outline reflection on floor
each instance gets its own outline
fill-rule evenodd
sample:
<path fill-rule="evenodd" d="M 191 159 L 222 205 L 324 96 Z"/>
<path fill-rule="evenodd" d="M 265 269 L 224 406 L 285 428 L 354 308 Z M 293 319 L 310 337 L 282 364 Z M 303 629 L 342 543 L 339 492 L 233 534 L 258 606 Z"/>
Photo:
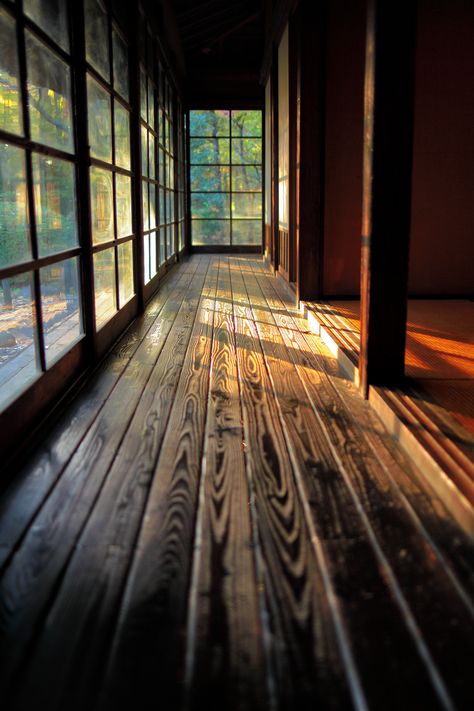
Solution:
<path fill-rule="evenodd" d="M 145 709 L 221 709 L 255 711 L 382 709 L 431 709 L 473 708 L 474 605 L 473 546 L 446 511 L 443 501 L 424 486 L 419 474 L 369 406 L 339 372 L 334 358 L 256 258 L 195 255 L 174 269 L 142 317 L 135 322 L 63 416 L 0 498 L 0 684 L 5 709 L 21 711 L 42 706 L 50 711 Z"/>
<path fill-rule="evenodd" d="M 419 381 L 428 395 L 460 422 L 469 432 L 474 433 L 474 301 L 460 299 L 447 300 L 411 299 L 408 305 L 408 323 L 406 357 L 406 375 Z M 331 312 L 336 318 L 337 329 L 345 332 L 345 336 L 357 352 L 359 347 L 359 301 L 330 301 Z"/>

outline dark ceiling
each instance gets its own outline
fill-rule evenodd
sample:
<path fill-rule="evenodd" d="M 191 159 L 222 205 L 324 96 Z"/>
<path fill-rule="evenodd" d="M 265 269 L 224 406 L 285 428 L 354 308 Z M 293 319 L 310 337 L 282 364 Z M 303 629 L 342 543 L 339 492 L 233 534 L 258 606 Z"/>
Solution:
<path fill-rule="evenodd" d="M 259 76 L 264 50 L 264 0 L 169 0 L 175 16 L 186 65 L 186 80 L 185 91 L 188 105 L 224 104 L 230 101 L 239 104 L 260 101 L 262 96 L 262 88 L 259 84 Z"/>

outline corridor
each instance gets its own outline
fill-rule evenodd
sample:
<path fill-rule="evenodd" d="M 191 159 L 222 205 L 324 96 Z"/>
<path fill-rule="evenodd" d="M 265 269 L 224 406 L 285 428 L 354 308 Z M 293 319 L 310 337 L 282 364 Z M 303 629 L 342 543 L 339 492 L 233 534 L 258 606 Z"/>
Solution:
<path fill-rule="evenodd" d="M 337 370 L 337 363 L 258 257 L 196 254 L 181 261 L 65 411 L 0 498 L 0 682 L 5 710 L 89 711 L 107 709 L 377 709 L 473 709 L 472 661 L 474 653 L 473 548 L 433 493 L 428 491 L 411 462 L 385 431 L 376 414 Z"/>

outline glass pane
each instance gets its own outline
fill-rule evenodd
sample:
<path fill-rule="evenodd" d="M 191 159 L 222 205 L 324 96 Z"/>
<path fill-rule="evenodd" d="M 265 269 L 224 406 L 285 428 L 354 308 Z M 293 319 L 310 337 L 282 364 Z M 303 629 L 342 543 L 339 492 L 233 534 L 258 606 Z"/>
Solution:
<path fill-rule="evenodd" d="M 165 223 L 165 203 L 164 190 L 163 188 L 159 188 L 159 223 L 160 225 Z"/>
<path fill-rule="evenodd" d="M 33 166 L 35 213 L 39 255 L 44 256 L 74 247 L 78 244 L 76 210 L 75 174 L 73 163 L 33 153 Z"/>
<path fill-rule="evenodd" d="M 140 110 L 141 116 L 144 121 L 147 121 L 148 118 L 147 113 L 147 82 L 145 72 L 141 67 L 140 72 Z"/>
<path fill-rule="evenodd" d="M 127 100 L 129 99 L 129 78 L 128 55 L 127 47 L 119 34 L 114 29 L 112 34 L 113 40 L 113 74 L 114 88 L 121 96 Z"/>
<path fill-rule="evenodd" d="M 116 173 L 116 200 L 117 222 L 117 237 L 119 238 L 128 236 L 132 234 L 132 220 L 131 197 L 131 178 L 122 174 Z"/>
<path fill-rule="evenodd" d="M 60 46 L 67 51 L 69 50 L 69 42 L 67 16 L 67 7 L 63 0 L 23 0 L 23 4 L 24 12 Z"/>
<path fill-rule="evenodd" d="M 159 175 L 158 179 L 161 185 L 165 185 L 165 178 L 166 164 L 165 153 L 160 148 L 159 153 Z"/>
<path fill-rule="evenodd" d="M 155 131 L 155 121 L 154 100 L 154 92 L 153 85 L 149 79 L 148 82 L 148 123 L 151 128 Z"/>
<path fill-rule="evenodd" d="M 251 139 L 232 139 L 232 164 L 261 164 L 262 160 L 262 139 Z"/>
<path fill-rule="evenodd" d="M 82 333 L 78 264 L 78 259 L 74 258 L 40 269 L 40 276 L 42 312 L 45 347 L 46 363 L 49 368 L 55 361 L 75 343 Z"/>
<path fill-rule="evenodd" d="M 115 159 L 116 165 L 129 170 L 131 165 L 130 160 L 130 137 L 129 112 L 121 106 L 119 102 L 115 99 L 114 106 L 115 145 Z"/>
<path fill-rule="evenodd" d="M 155 177 L 155 140 L 153 134 L 149 133 L 148 139 L 149 143 L 149 177 L 154 180 Z"/>
<path fill-rule="evenodd" d="M 262 241 L 262 224 L 261 220 L 232 220 L 232 245 L 260 245 Z"/>
<path fill-rule="evenodd" d="M 113 202 L 112 173 L 106 170 L 93 166 L 90 170 L 91 196 L 91 206 L 92 236 L 94 244 L 113 240 L 114 236 L 113 221 Z"/>
<path fill-rule="evenodd" d="M 229 139 L 192 139 L 190 141 L 190 147 L 191 163 L 200 164 L 217 164 L 230 162 L 230 143 Z"/>
<path fill-rule="evenodd" d="M 87 83 L 88 105 L 88 128 L 91 156 L 108 162 L 112 162 L 111 110 L 110 96 L 91 76 L 87 76 Z"/>
<path fill-rule="evenodd" d="M 154 229 L 157 225 L 156 204 L 156 186 L 153 184 L 149 184 L 149 204 L 150 218 L 149 222 L 150 226 L 150 229 Z"/>
<path fill-rule="evenodd" d="M 35 322 L 35 313 L 32 284 L 32 275 L 29 273 L 14 277 L 0 280 L 0 401 L 4 406 L 20 392 L 39 374 Z"/>
<path fill-rule="evenodd" d="M 218 110 L 212 111 L 198 110 L 196 111 L 190 111 L 190 126 L 189 128 L 191 136 L 209 136 L 213 137 L 224 136 L 228 136 L 230 132 L 229 119 L 230 112 L 227 110 Z"/>
<path fill-rule="evenodd" d="M 69 67 L 28 31 L 26 37 L 26 45 L 28 76 L 28 97 L 31 138 L 36 141 L 56 148 L 73 152 L 74 147 L 72 125 L 71 84 Z"/>
<path fill-rule="evenodd" d="M 230 221 L 220 220 L 192 220 L 192 241 L 194 245 L 230 245 Z"/>
<path fill-rule="evenodd" d="M 29 232 L 26 181 L 25 155 L 22 149 L 4 143 L 0 145 L 0 267 L 23 262 L 31 258 L 31 251 L 29 241 Z"/>
<path fill-rule="evenodd" d="M 115 282 L 115 250 L 112 248 L 93 254 L 94 276 L 95 307 L 96 313 L 96 325 L 98 329 L 109 320 L 116 313 Z"/>
<path fill-rule="evenodd" d="M 231 120 L 231 124 L 232 136 L 242 137 L 243 136 L 252 136 L 257 137 L 262 136 L 262 112 L 258 110 L 242 110 L 238 111 L 232 111 Z"/>
<path fill-rule="evenodd" d="M 160 257 L 160 265 L 161 265 L 166 261 L 165 246 L 165 230 L 163 227 L 159 232 L 159 237 L 160 245 L 159 243 Z"/>
<path fill-rule="evenodd" d="M 167 251 L 168 257 L 172 256 L 175 252 L 174 245 L 174 226 L 170 224 L 167 228 Z"/>
<path fill-rule="evenodd" d="M 17 47 L 15 29 L 15 22 L 6 11 L 0 8 L 0 128 L 18 135 L 23 134 L 23 123 L 21 107 L 21 100 L 19 86 L 19 71 Z"/>
<path fill-rule="evenodd" d="M 261 194 L 237 194 L 232 194 L 232 218 L 252 218 L 261 217 L 262 211 L 262 203 Z"/>
<path fill-rule="evenodd" d="M 119 270 L 119 292 L 120 306 L 123 306 L 134 294 L 133 256 L 133 245 L 132 240 L 118 246 L 118 256 L 119 262 L 118 266 Z"/>
<path fill-rule="evenodd" d="M 190 172 L 191 178 L 191 190 L 204 192 L 209 191 L 229 191 L 229 180 L 230 168 L 223 166 L 191 166 Z"/>
<path fill-rule="evenodd" d="M 157 273 L 157 245 L 156 247 L 157 233 L 153 230 L 149 235 L 149 244 L 150 266 L 150 279 Z"/>
<path fill-rule="evenodd" d="M 144 264 L 144 284 L 148 283 L 150 280 L 150 266 L 149 243 L 149 234 L 143 234 L 143 242 Z"/>
<path fill-rule="evenodd" d="M 86 59 L 108 82 L 110 79 L 109 51 L 108 36 L 107 18 L 105 13 L 102 9 L 97 0 L 85 0 L 85 24 L 86 46 Z"/>
<path fill-rule="evenodd" d="M 141 158 L 142 172 L 142 176 L 148 176 L 148 148 L 147 146 L 148 132 L 145 126 L 141 126 Z"/>
<path fill-rule="evenodd" d="M 164 139 L 163 118 L 163 111 L 161 107 L 158 108 L 157 123 L 158 123 L 157 128 L 158 136 L 158 140 L 161 145 L 164 145 Z"/>
<path fill-rule="evenodd" d="M 148 186 L 148 182 L 142 181 L 142 198 L 143 220 L 143 230 L 149 230 L 149 203 Z"/>
<path fill-rule="evenodd" d="M 232 191 L 261 191 L 262 187 L 262 170 L 260 166 L 232 166 Z"/>

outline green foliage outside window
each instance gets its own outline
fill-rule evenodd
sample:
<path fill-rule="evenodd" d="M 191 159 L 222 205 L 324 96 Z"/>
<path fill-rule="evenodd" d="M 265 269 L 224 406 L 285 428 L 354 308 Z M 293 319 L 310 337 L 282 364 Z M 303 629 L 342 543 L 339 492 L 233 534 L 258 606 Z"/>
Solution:
<path fill-rule="evenodd" d="M 227 110 L 197 110 L 190 112 L 190 157 L 192 240 L 197 245 L 257 244 L 261 244 L 261 223 L 257 218 L 261 217 L 262 183 L 262 111 L 248 110 L 231 111 Z M 240 223 L 245 220 L 249 223 L 245 226 Z"/>

